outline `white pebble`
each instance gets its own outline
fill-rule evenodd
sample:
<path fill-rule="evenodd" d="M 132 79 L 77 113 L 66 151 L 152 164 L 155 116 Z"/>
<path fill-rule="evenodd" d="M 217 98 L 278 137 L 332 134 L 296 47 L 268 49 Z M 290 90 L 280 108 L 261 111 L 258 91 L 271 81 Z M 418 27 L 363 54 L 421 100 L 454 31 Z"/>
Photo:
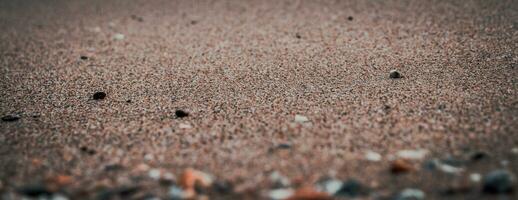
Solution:
<path fill-rule="evenodd" d="M 481 174 L 475 173 L 473 173 L 469 175 L 469 179 L 473 182 L 477 183 L 480 182 L 482 177 L 481 178 Z"/>
<path fill-rule="evenodd" d="M 158 169 L 151 169 L 150 171 L 149 169 L 148 176 L 151 178 L 156 180 L 160 179 L 161 175 L 161 171 Z"/>
<path fill-rule="evenodd" d="M 270 199 L 277 200 L 286 199 L 293 195 L 294 194 L 294 190 L 292 189 L 276 189 L 268 192 L 268 196 Z"/>
<path fill-rule="evenodd" d="M 404 159 L 415 160 L 419 160 L 423 159 L 427 155 L 428 151 L 423 149 L 418 149 L 420 150 L 402 150 L 397 153 L 397 156 Z"/>
<path fill-rule="evenodd" d="M 399 194 L 397 199 L 400 200 L 420 200 L 425 198 L 425 193 L 418 189 L 408 188 L 406 189 L 405 189 Z"/>
<path fill-rule="evenodd" d="M 369 161 L 376 162 L 381 161 L 382 157 L 380 154 L 372 151 L 369 151 L 365 153 L 365 159 Z"/>
<path fill-rule="evenodd" d="M 295 115 L 295 122 L 300 123 L 308 122 L 310 120 L 305 116 L 299 115 Z"/>
<path fill-rule="evenodd" d="M 116 40 L 123 40 L 125 37 L 126 36 L 120 33 L 118 33 L 116 34 L 112 37 Z"/>
<path fill-rule="evenodd" d="M 518 155 L 518 147 L 515 147 L 511 149 L 511 153 Z"/>

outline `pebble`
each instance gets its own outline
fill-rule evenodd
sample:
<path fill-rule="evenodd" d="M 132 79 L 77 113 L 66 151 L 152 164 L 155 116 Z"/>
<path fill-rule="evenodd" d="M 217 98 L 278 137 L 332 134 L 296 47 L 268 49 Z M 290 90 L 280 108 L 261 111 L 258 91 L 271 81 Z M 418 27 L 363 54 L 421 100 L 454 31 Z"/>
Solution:
<path fill-rule="evenodd" d="M 501 193 L 508 193 L 513 191 L 513 188 L 516 181 L 514 175 L 510 172 L 506 170 L 494 170 L 484 176 L 483 181 L 483 191 L 486 193 L 496 194 Z"/>
<path fill-rule="evenodd" d="M 401 193 L 399 193 L 396 199 L 399 200 L 420 200 L 425 199 L 425 193 L 422 191 L 418 189 L 410 188 L 406 188 L 408 189 L 404 189 Z"/>
<path fill-rule="evenodd" d="M 339 180 L 335 179 L 326 179 L 328 180 L 319 181 L 321 182 L 317 183 L 317 188 L 321 191 L 325 192 L 331 195 L 335 195 L 342 187 L 343 186 L 343 182 Z"/>
<path fill-rule="evenodd" d="M 106 95 L 107 96 L 105 92 L 99 91 L 101 92 L 95 92 L 92 97 L 93 97 L 94 100 L 100 100 L 105 99 Z"/>
<path fill-rule="evenodd" d="M 376 162 L 381 161 L 382 157 L 379 153 L 371 151 L 369 151 L 365 153 L 365 159 L 369 161 Z"/>
<path fill-rule="evenodd" d="M 16 121 L 20 119 L 20 116 L 12 114 L 8 114 L 10 115 L 6 115 L 1 118 L 2 121 L 7 122 L 12 122 Z"/>
<path fill-rule="evenodd" d="M 87 60 L 89 58 L 86 56 L 80 56 L 80 59 L 83 60 Z"/>
<path fill-rule="evenodd" d="M 468 156 L 470 160 L 475 162 L 478 161 L 485 159 L 489 157 L 489 154 L 485 152 L 481 151 L 476 151 L 478 152 L 474 152 Z"/>
<path fill-rule="evenodd" d="M 269 179 L 271 183 L 272 183 L 274 188 L 281 188 L 288 187 L 291 185 L 291 181 L 287 177 L 283 176 L 280 172 L 276 171 L 274 171 L 269 175 Z"/>
<path fill-rule="evenodd" d="M 120 33 L 116 33 L 113 37 L 113 39 L 118 40 L 124 40 L 125 39 L 125 35 L 124 35 Z"/>
<path fill-rule="evenodd" d="M 470 182 L 471 181 L 477 183 L 481 181 L 482 177 L 481 174 L 477 173 L 473 173 L 469 175 Z"/>
<path fill-rule="evenodd" d="M 389 73 L 389 77 L 393 79 L 397 79 L 401 78 L 401 76 L 400 72 L 399 72 L 396 70 L 391 70 Z"/>
<path fill-rule="evenodd" d="M 518 155 L 518 147 L 515 147 L 511 149 L 511 153 L 512 153 L 516 155 Z"/>
<path fill-rule="evenodd" d="M 304 123 L 309 121 L 309 119 L 305 116 L 299 115 L 295 115 L 295 117 L 294 121 L 298 123 Z"/>
<path fill-rule="evenodd" d="M 369 189 L 360 182 L 354 179 L 349 179 L 343 183 L 340 189 L 336 192 L 335 196 L 340 197 L 353 197 L 353 198 L 358 196 L 367 194 Z"/>
<path fill-rule="evenodd" d="M 286 198 L 286 200 L 330 200 L 333 198 L 327 193 L 316 190 L 315 189 L 315 188 L 308 186 L 303 186 L 294 191 L 293 195 L 289 196 L 291 197 Z"/>
<path fill-rule="evenodd" d="M 281 188 L 283 189 L 278 189 L 270 190 L 267 195 L 270 199 L 277 200 L 287 199 L 288 198 L 294 194 L 294 190 L 290 188 Z"/>
<path fill-rule="evenodd" d="M 155 180 L 159 180 L 161 177 L 161 173 L 160 169 L 151 169 L 150 171 L 149 169 L 148 176 L 151 178 Z"/>
<path fill-rule="evenodd" d="M 350 21 L 353 21 L 354 18 L 352 16 L 348 16 L 348 18 L 346 18 Z"/>
<path fill-rule="evenodd" d="M 175 185 L 171 186 L 170 185 L 168 193 L 169 199 L 174 200 L 179 200 L 192 198 L 194 197 L 194 193 L 186 191 L 179 187 Z"/>
<path fill-rule="evenodd" d="M 176 110 L 175 113 L 175 117 L 177 118 L 181 118 L 188 117 L 189 115 L 189 113 L 185 111 L 181 110 Z"/>
<path fill-rule="evenodd" d="M 397 174 L 406 173 L 411 171 L 415 169 L 414 168 L 410 163 L 405 160 L 401 159 L 396 159 L 398 160 L 393 161 L 391 165 L 390 171 L 395 174 Z"/>
<path fill-rule="evenodd" d="M 397 156 L 404 159 L 415 160 L 420 160 L 426 157 L 428 151 L 423 149 L 418 149 L 420 150 L 402 150 L 398 152 L 397 151 Z"/>
<path fill-rule="evenodd" d="M 30 197 L 35 197 L 50 196 L 54 193 L 48 189 L 48 188 L 41 184 L 34 184 L 32 185 L 27 185 L 17 189 L 17 192 L 23 195 Z"/>

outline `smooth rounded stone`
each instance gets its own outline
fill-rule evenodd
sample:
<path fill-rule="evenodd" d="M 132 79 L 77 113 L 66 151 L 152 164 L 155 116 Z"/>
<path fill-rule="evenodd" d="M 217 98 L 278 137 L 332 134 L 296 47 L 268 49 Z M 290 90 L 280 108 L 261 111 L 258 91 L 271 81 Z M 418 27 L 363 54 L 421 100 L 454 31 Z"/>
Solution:
<path fill-rule="evenodd" d="M 19 193 L 26 196 L 35 198 L 36 197 L 49 197 L 54 193 L 50 190 L 45 185 L 41 184 L 34 184 L 32 185 L 28 185 L 18 188 L 17 191 Z"/>
<path fill-rule="evenodd" d="M 425 199 L 425 193 L 422 191 L 418 189 L 410 188 L 406 188 L 408 189 L 405 189 L 401 192 L 400 192 L 396 198 L 396 200 L 420 200 Z"/>
<path fill-rule="evenodd" d="M 269 179 L 272 184 L 272 187 L 275 188 L 282 188 L 289 187 L 291 184 L 290 178 L 286 177 L 279 172 L 278 171 L 274 171 L 269 175 Z"/>
<path fill-rule="evenodd" d="M 10 115 L 6 115 L 1 118 L 2 121 L 7 122 L 12 122 L 16 121 L 20 119 L 20 116 L 12 114 L 8 114 Z"/>
<path fill-rule="evenodd" d="M 309 119 L 305 116 L 299 115 L 295 115 L 295 117 L 294 121 L 298 123 L 304 123 L 309 121 Z"/>
<path fill-rule="evenodd" d="M 377 162 L 382 160 L 382 156 L 379 153 L 371 151 L 367 151 L 365 154 L 365 159 L 369 161 L 376 162 Z"/>
<path fill-rule="evenodd" d="M 124 40 L 125 39 L 125 35 L 121 34 L 122 33 L 118 33 L 116 34 L 112 37 L 116 40 Z"/>
<path fill-rule="evenodd" d="M 342 188 L 343 182 L 339 180 L 333 178 L 331 179 L 326 179 L 318 182 L 317 185 L 318 190 L 321 191 L 325 192 L 329 194 L 334 195 Z"/>
<path fill-rule="evenodd" d="M 92 97 L 94 100 L 100 100 L 105 99 L 107 95 L 106 94 L 105 92 L 99 91 L 100 92 L 95 92 Z"/>
<path fill-rule="evenodd" d="M 424 149 L 420 149 L 416 150 L 402 150 L 397 152 L 397 156 L 400 158 L 410 160 L 420 160 L 424 158 L 425 158 L 428 153 L 428 151 Z"/>
<path fill-rule="evenodd" d="M 370 190 L 360 182 L 354 179 L 350 179 L 342 183 L 341 187 L 335 194 L 335 196 L 340 197 L 355 197 L 368 194 L 368 190 Z"/>
<path fill-rule="evenodd" d="M 84 56 L 80 56 L 80 59 L 83 60 L 87 60 L 88 58 L 89 57 L 82 55 Z"/>
<path fill-rule="evenodd" d="M 391 70 L 389 73 L 389 77 L 392 79 L 398 79 L 402 77 L 399 71 L 395 70 Z"/>
<path fill-rule="evenodd" d="M 516 181 L 514 175 L 510 172 L 506 170 L 495 170 L 491 172 L 484 176 L 483 181 L 483 191 L 486 193 L 494 194 L 503 193 L 507 193 L 512 192 Z"/>
<path fill-rule="evenodd" d="M 175 113 L 175 117 L 177 118 L 181 118 L 188 117 L 189 115 L 189 113 L 185 111 L 181 110 L 176 110 Z"/>
<path fill-rule="evenodd" d="M 471 181 L 477 183 L 481 181 L 482 177 L 479 173 L 473 173 L 469 175 L 470 182 Z"/>
<path fill-rule="evenodd" d="M 296 192 L 292 189 L 290 188 L 280 188 L 282 189 L 278 189 L 270 190 L 267 194 L 268 198 L 274 200 L 288 199 L 291 196 Z"/>

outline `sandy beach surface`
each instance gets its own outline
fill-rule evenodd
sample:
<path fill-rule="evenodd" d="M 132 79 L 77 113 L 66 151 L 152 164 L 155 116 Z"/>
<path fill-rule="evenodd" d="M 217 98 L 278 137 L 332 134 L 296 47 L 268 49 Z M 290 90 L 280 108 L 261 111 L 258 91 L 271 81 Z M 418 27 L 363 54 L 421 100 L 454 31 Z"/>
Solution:
<path fill-rule="evenodd" d="M 317 1 L 223 1 L 24 0 L 16 1 L 0 0 L 0 158 L 0 199 L 15 199 L 34 197 L 56 199 L 170 199 L 180 198 L 209 199 L 327 199 L 404 199 L 408 197 L 432 199 L 517 199 L 518 148 L 518 2 L 514 0 L 413 1 L 393 0 Z M 338 182 L 339 194 L 332 191 L 331 179 Z M 390 70 L 398 70 L 401 78 L 389 78 Z"/>

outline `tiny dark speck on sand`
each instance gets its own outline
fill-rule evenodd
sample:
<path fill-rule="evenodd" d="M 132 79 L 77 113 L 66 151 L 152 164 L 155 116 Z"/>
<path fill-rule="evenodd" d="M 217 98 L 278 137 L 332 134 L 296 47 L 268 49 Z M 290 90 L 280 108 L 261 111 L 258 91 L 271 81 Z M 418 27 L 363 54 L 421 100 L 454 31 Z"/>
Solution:
<path fill-rule="evenodd" d="M 297 39 L 301 39 L 303 37 L 298 33 L 296 33 L 295 36 Z"/>
<path fill-rule="evenodd" d="M 354 18 L 351 16 L 350 15 L 347 19 L 350 21 L 352 21 Z"/>
<path fill-rule="evenodd" d="M 176 110 L 175 112 L 175 116 L 178 118 L 182 118 L 190 116 L 189 115 L 189 113 L 185 111 L 181 110 Z"/>
<path fill-rule="evenodd" d="M 105 98 L 106 97 L 106 93 L 104 92 L 97 92 L 93 94 L 93 99 L 96 100 L 101 100 Z"/>
<path fill-rule="evenodd" d="M 6 115 L 2 117 L 1 120 L 7 122 L 12 122 L 16 121 L 20 119 L 20 117 L 16 115 Z"/>
<path fill-rule="evenodd" d="M 83 60 L 87 60 L 89 58 L 86 56 L 80 56 L 80 59 Z"/>

